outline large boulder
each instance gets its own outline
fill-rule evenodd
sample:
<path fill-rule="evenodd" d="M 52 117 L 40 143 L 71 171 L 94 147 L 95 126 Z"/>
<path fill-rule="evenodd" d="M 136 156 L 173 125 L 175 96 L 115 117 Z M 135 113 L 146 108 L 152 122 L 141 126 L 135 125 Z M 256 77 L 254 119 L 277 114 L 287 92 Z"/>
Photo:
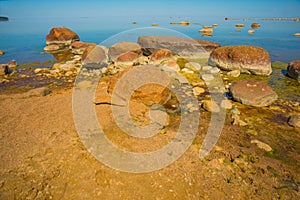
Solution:
<path fill-rule="evenodd" d="M 82 55 L 84 52 L 86 48 L 90 46 L 94 47 L 97 45 L 94 43 L 90 43 L 78 41 L 76 41 L 72 43 L 70 47 L 71 50 L 73 54 L 77 54 Z"/>
<path fill-rule="evenodd" d="M 79 41 L 80 39 L 78 35 L 76 33 L 71 30 L 67 28 L 61 27 L 57 27 L 59 28 L 52 28 L 50 32 L 46 37 L 46 44 L 48 45 L 52 44 L 69 45 L 73 42 L 75 41 Z"/>
<path fill-rule="evenodd" d="M 259 47 L 251 46 L 224 46 L 226 47 L 221 47 L 214 50 L 211 54 L 209 58 L 209 64 L 220 68 L 224 70 L 232 71 L 233 70 L 240 70 L 241 72 L 254 74 L 255 75 L 270 75 L 272 72 L 271 63 L 269 53 L 265 50 Z"/>
<path fill-rule="evenodd" d="M 290 62 L 287 68 L 287 73 L 289 77 L 290 75 L 290 77 L 299 81 L 300 81 L 300 60 L 298 60 Z"/>
<path fill-rule="evenodd" d="M 140 36 L 138 39 L 138 43 L 140 44 L 143 49 L 149 51 L 153 53 L 155 51 L 159 49 L 167 49 L 181 56 L 191 58 L 197 58 L 209 55 L 210 51 L 216 47 L 220 47 L 218 43 L 209 42 L 207 41 L 197 40 L 190 38 L 186 38 L 171 36 Z"/>
<path fill-rule="evenodd" d="M 161 85 L 156 84 L 152 84 L 151 81 L 146 81 L 150 78 L 154 76 L 162 81 L 163 81 L 163 85 L 169 85 L 170 80 L 165 77 L 162 73 L 155 73 L 155 71 L 151 70 L 152 65 L 143 65 L 143 69 L 145 69 L 144 67 L 149 67 L 149 72 L 144 72 L 149 77 L 145 77 L 135 76 L 131 77 L 130 81 L 124 81 L 125 84 L 118 85 L 118 89 L 116 90 L 116 86 L 118 81 L 127 73 L 132 70 L 139 70 L 139 66 L 129 67 L 115 75 L 111 79 L 108 88 L 108 93 L 111 94 L 114 92 L 123 99 L 127 99 L 124 96 L 132 93 L 131 99 L 141 102 L 147 106 L 155 104 L 159 104 L 164 105 L 171 97 L 171 93 L 169 89 Z M 132 92 L 130 88 L 142 78 L 145 85 L 133 91 Z M 148 82 L 150 84 L 145 84 Z"/>
<path fill-rule="evenodd" d="M 133 52 L 139 54 L 141 53 L 141 46 L 139 44 L 131 42 L 119 42 L 121 43 L 117 43 L 109 47 L 108 54 L 108 56 L 111 61 L 115 61 L 118 57 L 129 52 Z"/>
<path fill-rule="evenodd" d="M 261 81 L 253 80 L 243 80 L 236 82 L 232 83 L 232 84 L 229 89 L 232 96 L 234 100 L 241 102 L 243 104 L 258 107 L 268 106 L 278 99 L 278 95 L 272 90 L 272 88 L 265 83 Z"/>

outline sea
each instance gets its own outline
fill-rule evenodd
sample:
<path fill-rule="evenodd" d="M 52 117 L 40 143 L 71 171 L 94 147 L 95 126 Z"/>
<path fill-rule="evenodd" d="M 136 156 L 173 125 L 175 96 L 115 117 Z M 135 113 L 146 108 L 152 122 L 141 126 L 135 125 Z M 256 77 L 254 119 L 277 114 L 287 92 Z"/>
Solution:
<path fill-rule="evenodd" d="M 235 45 L 252 45 L 262 47 L 268 51 L 272 61 L 279 61 L 287 63 L 293 60 L 300 60 L 300 37 L 295 37 L 294 34 L 300 32 L 300 22 L 295 22 L 291 20 L 281 20 L 277 21 L 271 20 L 245 20 L 241 19 L 233 20 L 227 20 L 223 17 L 181 17 L 159 16 L 131 17 L 101 16 L 103 17 L 53 18 L 48 18 L 44 17 L 36 18 L 11 18 L 7 21 L 0 21 L 0 50 L 6 51 L 5 55 L 0 57 L 0 63 L 6 63 L 12 60 L 16 60 L 18 64 L 37 62 L 41 62 L 49 60 L 55 60 L 54 56 L 43 51 L 43 49 L 46 45 L 45 37 L 53 27 L 66 27 L 72 30 L 78 34 L 81 41 L 87 42 L 91 42 L 107 46 L 120 41 L 129 41 L 136 42 L 138 37 L 142 35 L 170 35 L 186 37 L 217 42 L 222 46 Z M 198 32 L 204 26 L 209 26 L 213 24 L 219 24 L 213 31 L 213 36 L 204 36 Z M 251 24 L 255 22 L 259 23 L 261 27 L 255 30 L 255 34 L 249 34 L 248 30 L 252 29 Z M 172 25 L 173 20 L 174 22 L 187 21 L 191 22 L 189 26 Z M 245 28 L 240 28 L 241 32 L 236 32 L 237 28 L 234 26 L 239 23 L 245 24 Z M 158 27 L 151 27 L 152 23 L 157 23 Z M 137 24 L 132 24 L 132 22 L 137 22 Z"/>

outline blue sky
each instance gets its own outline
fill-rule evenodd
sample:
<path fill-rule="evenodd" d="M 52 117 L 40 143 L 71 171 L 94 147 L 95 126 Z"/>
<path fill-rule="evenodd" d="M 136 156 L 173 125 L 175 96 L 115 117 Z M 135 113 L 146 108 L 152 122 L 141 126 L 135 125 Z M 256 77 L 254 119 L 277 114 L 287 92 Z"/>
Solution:
<path fill-rule="evenodd" d="M 215 16 L 219 17 L 223 17 L 227 16 L 232 17 L 300 17 L 300 0 L 215 0 L 183 0 L 179 1 L 173 0 L 146 0 L 111 0 L 107 1 L 95 0 L 30 0 L 0 0 L 0 14 L 14 18 L 25 17 L 85 17 L 108 16 L 175 16 L 196 16 L 211 17 Z"/>

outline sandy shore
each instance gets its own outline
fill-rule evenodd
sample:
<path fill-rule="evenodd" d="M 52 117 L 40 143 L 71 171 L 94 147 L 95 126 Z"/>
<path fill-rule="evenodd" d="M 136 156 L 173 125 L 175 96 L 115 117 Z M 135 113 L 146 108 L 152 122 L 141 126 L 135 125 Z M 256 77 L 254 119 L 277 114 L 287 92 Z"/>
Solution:
<path fill-rule="evenodd" d="M 231 121 L 228 116 L 222 135 L 212 153 L 204 159 L 199 159 L 198 152 L 206 132 L 210 118 L 210 113 L 202 111 L 199 131 L 193 143 L 186 153 L 178 160 L 164 169 L 150 173 L 142 174 L 133 174 L 116 171 L 102 164 L 90 155 L 79 139 L 74 124 L 72 112 L 72 89 L 60 89 L 45 97 L 23 97 L 17 94 L 5 95 L 0 95 L 1 128 L 0 151 L 1 158 L 0 167 L 0 199 L 160 199 L 220 199 L 224 198 L 247 199 L 251 198 L 260 199 L 299 199 L 299 140 L 299 132 L 282 124 L 264 124 L 265 129 L 256 136 L 247 133 L 247 128 L 231 125 Z M 110 115 L 110 105 L 97 105 L 96 109 L 99 120 L 107 135 L 113 142 L 126 148 L 135 150 L 147 148 L 154 149 L 170 139 L 178 121 L 174 118 L 168 127 L 166 133 L 153 138 L 154 142 L 139 143 L 123 133 L 118 128 L 113 122 Z M 258 138 L 263 141 L 267 141 L 269 145 L 277 149 L 277 145 L 281 145 L 280 151 L 273 154 L 268 154 L 250 142 L 252 138 Z M 250 114 L 253 110 L 241 107 L 239 109 L 246 114 Z M 278 132 L 273 132 L 275 126 Z"/>

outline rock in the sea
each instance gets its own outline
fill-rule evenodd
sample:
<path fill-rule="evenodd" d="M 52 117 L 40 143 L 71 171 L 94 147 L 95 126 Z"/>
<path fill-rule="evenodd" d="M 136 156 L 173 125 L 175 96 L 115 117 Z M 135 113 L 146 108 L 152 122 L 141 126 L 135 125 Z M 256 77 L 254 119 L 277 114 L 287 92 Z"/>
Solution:
<path fill-rule="evenodd" d="M 300 114 L 296 115 L 294 115 L 289 117 L 288 122 L 289 125 L 295 127 L 300 128 Z"/>
<path fill-rule="evenodd" d="M 158 49 L 160 50 L 156 50 L 151 56 L 150 60 L 153 61 L 162 61 L 160 60 L 168 59 L 174 56 L 174 53 L 172 51 L 165 49 Z"/>
<path fill-rule="evenodd" d="M 61 27 L 57 27 L 59 28 L 52 28 L 50 32 L 46 37 L 46 43 L 47 45 L 54 44 L 58 44 L 69 45 L 73 42 L 75 41 L 79 41 L 80 39 L 78 35 L 74 32 L 71 30 L 67 28 Z"/>
<path fill-rule="evenodd" d="M 56 44 L 52 44 L 50 45 L 49 45 L 45 47 L 44 46 L 44 51 L 50 52 L 54 51 L 58 51 L 60 48 L 60 46 Z"/>
<path fill-rule="evenodd" d="M 199 32 L 206 36 L 212 36 L 213 32 L 213 31 L 212 27 L 206 27 L 208 28 L 204 28 L 200 30 L 199 31 Z"/>
<path fill-rule="evenodd" d="M 5 53 L 5 51 L 1 50 L 0 51 L 0 56 L 4 55 Z"/>
<path fill-rule="evenodd" d="M 258 107 L 268 106 L 278 99 L 278 95 L 272 90 L 272 88 L 265 83 L 261 81 L 253 80 L 243 80 L 236 82 L 232 83 L 232 84 L 229 89 L 232 96 L 234 100 L 241 102 L 243 104 Z"/>
<path fill-rule="evenodd" d="M 243 28 L 244 26 L 244 24 L 236 24 L 235 26 L 238 28 Z"/>
<path fill-rule="evenodd" d="M 189 26 L 190 24 L 190 22 L 188 21 L 182 21 L 177 23 L 180 25 L 183 26 Z"/>
<path fill-rule="evenodd" d="M 252 145 L 253 143 L 257 145 L 257 147 L 266 151 L 267 152 L 271 152 L 272 150 L 272 149 L 269 145 L 258 140 L 251 140 Z"/>
<path fill-rule="evenodd" d="M 70 47 L 71 50 L 73 54 L 82 55 L 84 52 L 86 48 L 90 46 L 94 47 L 97 45 L 94 43 L 90 43 L 78 41 L 74 42 L 73 42 Z"/>
<path fill-rule="evenodd" d="M 5 75 L 9 73 L 9 68 L 8 64 L 0 64 L 0 75 Z"/>
<path fill-rule="evenodd" d="M 82 55 L 82 62 L 83 64 L 94 63 L 106 63 L 107 61 L 107 54 L 104 48 L 106 48 L 98 45 L 95 46 L 91 45 L 85 49 L 85 50 Z"/>
<path fill-rule="evenodd" d="M 260 24 L 258 23 L 252 23 L 251 26 L 253 29 L 258 28 L 260 28 Z"/>
<path fill-rule="evenodd" d="M 119 42 L 121 43 L 117 43 L 109 47 L 108 54 L 108 56 L 111 61 L 115 61 L 120 55 L 130 52 L 133 52 L 139 54 L 141 53 L 141 46 L 139 44 L 131 42 Z"/>
<path fill-rule="evenodd" d="M 146 105 L 160 104 L 163 105 L 171 99 L 171 92 L 168 88 L 161 85 L 156 84 L 152 84 L 150 78 L 155 77 L 161 81 L 163 85 L 169 85 L 170 81 L 167 75 L 164 76 L 163 73 L 158 73 L 150 68 L 157 67 L 153 65 L 145 65 L 141 66 L 129 67 L 113 76 L 110 81 L 108 88 L 108 93 L 111 94 L 115 91 L 120 98 L 125 99 L 127 98 L 123 97 L 128 94 L 132 94 L 131 99 L 139 101 Z M 142 71 L 148 76 L 143 76 L 143 81 L 146 84 L 139 88 L 135 88 L 135 90 L 131 91 L 130 87 L 132 87 L 141 80 L 140 74 L 135 76 L 130 76 L 130 81 L 124 81 L 118 85 L 117 92 L 116 90 L 116 86 L 119 80 L 125 76 L 129 72 L 135 73 L 139 73 L 140 70 L 143 70 L 149 68 L 148 72 Z M 130 71 L 134 69 L 136 71 Z"/>
<path fill-rule="evenodd" d="M 209 42 L 209 41 L 196 40 L 189 38 L 184 38 L 172 36 L 141 36 L 138 38 L 138 42 L 144 50 L 146 50 L 152 52 L 159 49 L 167 49 L 183 57 L 196 58 L 207 56 L 209 52 L 216 48 L 220 46 L 218 43 Z"/>
<path fill-rule="evenodd" d="M 205 110 L 209 112 L 216 113 L 220 112 L 220 108 L 217 103 L 211 100 L 204 100 L 202 106 Z"/>
<path fill-rule="evenodd" d="M 297 61 L 293 61 L 288 64 L 287 71 L 288 76 L 290 76 L 290 77 L 299 81 L 300 81 L 300 60 L 295 60 Z"/>
<path fill-rule="evenodd" d="M 300 37 L 300 33 L 295 33 L 294 36 L 296 37 Z"/>
<path fill-rule="evenodd" d="M 243 73 L 251 73 L 255 75 L 270 75 L 272 72 L 271 63 L 269 53 L 265 50 L 259 47 L 251 46 L 224 46 L 226 47 L 221 47 L 214 50 L 210 55 L 209 60 L 209 64 L 212 66 L 216 66 L 224 70 L 228 70 L 230 71 L 235 70 L 239 70 Z"/>
<path fill-rule="evenodd" d="M 255 32 L 255 30 L 248 30 L 249 35 L 250 34 L 254 34 Z"/>

